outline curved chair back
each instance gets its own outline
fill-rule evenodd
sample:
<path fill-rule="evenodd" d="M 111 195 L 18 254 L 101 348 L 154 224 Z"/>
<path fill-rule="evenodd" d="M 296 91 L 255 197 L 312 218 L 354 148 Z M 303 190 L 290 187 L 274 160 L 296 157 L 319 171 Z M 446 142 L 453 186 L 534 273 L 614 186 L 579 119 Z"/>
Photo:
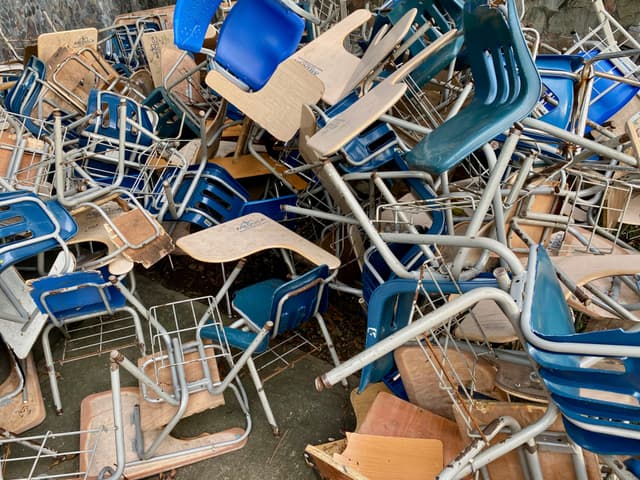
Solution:
<path fill-rule="evenodd" d="M 552 98 L 555 104 L 544 102 L 543 105 L 548 112 L 540 117 L 539 119 L 559 128 L 568 129 L 570 125 L 574 108 L 574 91 L 576 86 L 574 79 L 570 76 L 582 66 L 583 62 L 581 57 L 574 55 L 538 55 L 535 60 L 536 67 L 544 72 L 541 72 L 542 81 L 546 94 Z"/>
<path fill-rule="evenodd" d="M 124 307 L 126 303 L 125 297 L 111 282 L 106 280 L 99 271 L 78 271 L 59 275 L 51 275 L 34 280 L 29 284 L 32 288 L 30 293 L 40 311 L 47 314 L 55 321 L 61 321 L 86 316 L 91 316 L 103 312 L 109 312 L 113 309 Z"/>
<path fill-rule="evenodd" d="M 151 109 L 138 103 L 131 99 L 110 91 L 102 91 L 93 89 L 89 94 L 87 110 L 88 114 L 100 113 L 87 126 L 86 131 L 117 141 L 119 137 L 119 118 L 118 111 L 121 100 L 125 100 L 126 110 L 126 117 L 134 121 L 150 132 L 154 132 L 157 122 L 157 117 Z M 127 143 L 143 146 L 150 146 L 154 140 L 139 129 L 135 128 L 127 122 L 125 139 Z M 86 144 L 86 139 L 82 142 Z"/>
<path fill-rule="evenodd" d="M 42 83 L 45 79 L 46 75 L 46 67 L 43 61 L 35 56 L 31 56 L 26 64 L 22 73 L 16 84 L 7 92 L 4 99 L 4 103 L 7 110 L 13 113 L 25 116 L 24 121 L 26 128 L 34 135 L 39 136 L 41 132 L 41 128 L 29 118 L 34 108 L 42 89 Z"/>
<path fill-rule="evenodd" d="M 467 54 L 475 84 L 474 98 L 466 108 L 439 126 L 423 138 L 405 158 L 412 168 L 426 171 L 434 175 L 438 175 L 454 167 L 468 155 L 530 114 L 538 101 L 541 90 L 541 82 L 522 33 L 513 0 L 508 0 L 508 19 L 499 9 L 490 7 L 482 0 L 471 0 L 466 2 L 464 9 L 464 36 Z"/>
<path fill-rule="evenodd" d="M 408 325 L 411 318 L 411 309 L 417 289 L 417 281 L 409 279 L 400 279 L 396 278 L 385 282 L 375 289 L 368 304 L 367 327 L 365 349 L 369 348 Z M 458 282 L 446 281 L 422 281 L 422 290 L 429 292 L 437 292 L 443 294 L 453 294 L 464 293 L 474 288 L 485 287 L 496 287 L 497 283 L 494 277 L 480 276 L 471 281 Z M 382 381 L 395 367 L 395 363 L 392 351 L 374 361 L 367 364 L 362 370 L 359 391 L 363 391 L 369 383 Z"/>
<path fill-rule="evenodd" d="M 218 66 L 251 90 L 259 90 L 265 85 L 279 64 L 294 53 L 300 42 L 304 29 L 304 20 L 286 7 L 279 0 L 238 0 L 231 9 L 221 27 L 218 37 L 214 61 Z"/>
<path fill-rule="evenodd" d="M 523 329 L 548 343 L 534 345 L 529 337 L 526 347 L 530 356 L 537 364 L 538 372 L 555 403 L 561 412 L 567 433 L 579 446 L 596 453 L 610 455 L 640 455 L 640 427 L 637 423 L 640 413 L 640 347 L 640 333 L 617 329 L 580 333 L 576 333 L 574 323 L 550 259 L 542 246 L 536 246 L 531 251 L 522 320 Z M 608 356 L 609 366 L 592 362 L 594 357 Z M 633 355 L 623 355 L 620 349 L 630 347 L 638 352 Z M 596 355 L 596 347 L 608 353 Z M 574 353 L 577 343 L 581 353 Z M 547 345 L 546 351 L 539 345 Z"/>
<path fill-rule="evenodd" d="M 156 87 L 145 99 L 142 103 L 142 105 L 152 110 L 158 116 L 157 135 L 161 138 L 177 138 L 179 135 L 181 139 L 194 138 L 195 131 L 199 131 L 199 126 L 190 121 L 189 116 L 184 113 L 174 102 L 164 87 Z"/>
<path fill-rule="evenodd" d="M 414 21 L 415 27 L 411 28 L 409 35 L 415 32 L 416 28 L 421 27 L 428 22 L 433 26 L 424 33 L 428 40 L 432 42 L 452 28 L 462 30 L 464 1 L 459 0 L 399 0 L 388 14 L 390 22 L 394 24 L 400 20 L 404 14 L 412 8 L 416 8 L 418 12 Z M 433 55 L 428 58 L 412 72 L 411 77 L 418 86 L 422 86 L 454 60 L 462 48 L 464 39 L 460 37 L 455 39 L 440 50 L 437 55 Z M 411 55 L 417 55 L 427 44 L 424 38 L 420 38 L 409 47 Z"/>
<path fill-rule="evenodd" d="M 222 0 L 177 0 L 174 11 L 173 21 L 174 39 L 174 44 L 181 49 L 189 52 L 196 53 L 201 51 L 207 31 L 212 19 Z"/>
<path fill-rule="evenodd" d="M 44 202 L 31 192 L 9 192 L 0 194 L 0 271 L 4 270 L 18 262 L 35 256 L 40 253 L 58 247 L 65 248 L 65 242 L 77 233 L 77 226 L 71 215 L 56 201 L 52 200 Z"/>
<path fill-rule="evenodd" d="M 325 287 L 325 281 L 330 273 L 327 265 L 320 265 L 307 272 L 278 287 L 273 294 L 271 304 L 271 320 L 275 323 L 271 336 L 274 337 L 285 332 L 297 329 L 301 325 L 314 317 L 316 313 L 326 310 L 328 302 L 328 291 Z"/>
<path fill-rule="evenodd" d="M 175 201 L 178 205 L 182 203 L 193 181 L 197 181 L 196 186 L 188 201 L 187 206 L 180 220 L 195 224 L 203 228 L 207 228 L 240 216 L 243 207 L 249 199 L 249 195 L 245 188 L 240 184 L 222 167 L 213 163 L 208 163 L 200 177 L 196 179 L 194 170 L 197 166 L 191 167 L 191 171 L 186 174 L 175 196 Z"/>

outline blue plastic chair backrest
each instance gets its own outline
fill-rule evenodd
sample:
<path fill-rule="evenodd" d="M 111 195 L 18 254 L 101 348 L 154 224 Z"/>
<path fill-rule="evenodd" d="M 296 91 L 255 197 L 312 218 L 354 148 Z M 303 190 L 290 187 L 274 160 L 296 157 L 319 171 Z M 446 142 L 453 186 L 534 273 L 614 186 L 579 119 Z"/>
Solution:
<path fill-rule="evenodd" d="M 31 56 L 28 61 L 20 77 L 17 82 L 6 94 L 4 100 L 6 109 L 13 113 L 25 116 L 24 123 L 27 129 L 33 134 L 37 136 L 41 134 L 41 127 L 33 121 L 30 117 L 37 101 L 42 88 L 42 82 L 46 77 L 46 67 L 43 61 L 35 56 Z"/>
<path fill-rule="evenodd" d="M 434 41 L 441 35 L 447 32 L 452 28 L 462 29 L 463 10 L 464 2 L 460 0 L 402 0 L 396 2 L 388 14 L 389 20 L 395 25 L 409 9 L 416 8 L 418 12 L 414 20 L 414 24 L 407 35 L 407 38 L 425 23 L 430 22 L 433 26 L 426 31 L 426 35 L 430 41 Z M 418 86 L 423 86 L 438 73 L 455 59 L 462 47 L 464 41 L 463 37 L 458 37 L 441 49 L 437 55 L 432 55 L 411 73 L 411 77 Z M 409 48 L 412 55 L 416 55 L 428 45 L 423 38 L 419 38 Z"/>
<path fill-rule="evenodd" d="M 142 105 L 155 112 L 158 118 L 156 130 L 156 134 L 161 138 L 173 138 L 190 139 L 200 135 L 200 125 L 193 122 L 190 118 L 171 97 L 164 87 L 157 87 L 143 100 Z"/>
<path fill-rule="evenodd" d="M 220 66 L 253 90 L 258 90 L 264 86 L 280 63 L 294 53 L 301 39 L 305 25 L 303 20 L 277 0 L 238 0 L 226 17 L 219 32 L 214 60 Z"/>
<path fill-rule="evenodd" d="M 5 97 L 5 107 L 10 111 L 14 113 L 27 115 L 31 112 L 42 86 L 40 82 L 44 80 L 46 75 L 46 66 L 37 56 L 31 56 L 26 64 L 21 76 L 16 83 L 7 93 Z"/>
<path fill-rule="evenodd" d="M 464 35 L 467 54 L 474 80 L 474 96 L 472 102 L 458 114 L 446 121 L 424 137 L 406 156 L 407 163 L 413 168 L 426 171 L 434 175 L 438 175 L 454 167 L 468 155 L 511 127 L 514 123 L 528 116 L 537 103 L 541 92 L 541 82 L 522 33 L 513 0 L 507 0 L 509 14 L 508 20 L 499 9 L 490 7 L 480 0 L 468 0 L 464 9 Z"/>
<path fill-rule="evenodd" d="M 248 200 L 249 195 L 245 188 L 222 167 L 213 163 L 208 163 L 199 179 L 191 196 L 187 203 L 187 208 L 179 220 L 195 224 L 205 228 L 233 219 L 241 215 L 242 209 Z M 178 205 L 183 202 L 189 188 L 194 180 L 194 171 L 198 166 L 193 166 L 183 180 L 175 196 L 175 201 Z"/>
<path fill-rule="evenodd" d="M 416 280 L 396 278 L 385 282 L 375 289 L 369 301 L 367 319 L 367 330 L 365 344 L 365 349 L 371 347 L 407 325 L 410 319 L 411 309 L 416 291 L 417 284 Z M 463 293 L 477 287 L 493 287 L 497 285 L 495 278 L 482 276 L 470 281 L 454 283 L 443 281 L 436 283 L 432 281 L 423 281 L 422 288 L 427 292 L 435 292 L 447 294 Z M 381 381 L 395 366 L 393 353 L 389 353 L 362 368 L 359 392 L 363 391 L 369 383 Z"/>
<path fill-rule="evenodd" d="M 119 118 L 118 111 L 121 100 L 125 100 L 127 118 L 133 120 L 152 133 L 156 126 L 153 121 L 154 116 L 149 108 L 141 105 L 132 99 L 113 92 L 94 89 L 90 91 L 87 103 L 87 114 L 93 114 L 99 111 L 101 113 L 91 120 L 86 129 L 94 133 L 117 140 L 119 136 Z M 127 123 L 125 138 L 126 142 L 143 146 L 150 146 L 153 142 L 152 138 L 140 130 Z"/>
<path fill-rule="evenodd" d="M 570 124 L 574 107 L 574 95 L 575 83 L 573 79 L 562 74 L 564 73 L 573 73 L 582 66 L 583 62 L 581 57 L 573 55 L 550 55 L 538 55 L 535 60 L 536 67 L 540 70 L 546 70 L 548 73 L 541 73 L 541 79 L 546 91 L 546 94 L 552 97 L 555 102 L 555 105 L 544 101 L 543 106 L 549 111 L 543 115 L 539 119 L 559 128 L 567 129 Z"/>
<path fill-rule="evenodd" d="M 307 321 L 314 317 L 316 313 L 326 310 L 327 304 L 328 290 L 325 286 L 325 281 L 329 274 L 328 265 L 320 265 L 307 272 L 281 285 L 274 291 L 271 304 L 271 314 L 270 318 L 274 323 L 273 337 L 288 331 L 294 330 Z"/>
<path fill-rule="evenodd" d="M 249 201 L 244 204 L 240 211 L 239 216 L 243 216 L 252 213 L 260 213 L 274 220 L 279 222 L 292 219 L 295 215 L 284 210 L 283 206 L 296 206 L 298 201 L 298 196 L 294 194 L 271 198 Z"/>
<path fill-rule="evenodd" d="M 32 289 L 30 293 L 41 312 L 53 314 L 59 320 L 67 320 L 76 317 L 108 311 L 109 308 L 114 309 L 126 306 L 126 299 L 122 294 L 112 283 L 107 281 L 99 271 L 79 271 L 60 275 L 53 275 L 40 278 L 31 282 Z"/>
<path fill-rule="evenodd" d="M 525 297 L 522 322 L 528 322 L 535 334 L 551 342 L 573 342 L 611 345 L 611 357 L 617 361 L 620 368 L 610 369 L 596 366 L 588 367 L 581 362 L 583 356 L 545 351 L 530 344 L 526 345 L 527 350 L 537 365 L 539 374 L 561 412 L 568 433 L 573 440 L 584 448 L 597 453 L 624 453 L 628 448 L 640 454 L 640 442 L 632 442 L 609 435 L 593 435 L 591 429 L 577 427 L 571 420 L 594 426 L 614 426 L 640 433 L 640 425 L 634 423 L 640 413 L 640 406 L 620 403 L 587 393 L 594 390 L 628 396 L 636 399 L 640 398 L 640 358 L 616 357 L 616 345 L 640 345 L 640 332 L 628 332 L 618 329 L 580 333 L 576 333 L 571 313 L 567 305 L 551 260 L 542 246 L 538 246 L 530 259 L 527 283 L 532 282 L 533 290 Z"/>
<path fill-rule="evenodd" d="M 2 192 L 0 196 L 0 271 L 16 263 L 53 248 L 61 246 L 58 240 L 52 236 L 58 232 L 59 238 L 63 241 L 70 239 L 77 231 L 77 226 L 73 218 L 57 201 L 51 200 L 44 202 L 31 192 Z"/>
<path fill-rule="evenodd" d="M 175 138 L 179 135 L 183 121 L 186 118 L 184 114 L 174 109 L 169 99 L 164 87 L 158 87 L 151 92 L 143 101 L 143 105 L 154 111 L 158 117 L 158 122 L 156 134 L 161 138 Z M 190 129 L 182 129 L 183 132 L 190 132 Z"/>
<path fill-rule="evenodd" d="M 196 53 L 201 51 L 207 31 L 212 19 L 222 0 L 177 0 L 174 11 L 173 21 L 174 39 L 174 44 L 181 49 L 189 52 Z"/>

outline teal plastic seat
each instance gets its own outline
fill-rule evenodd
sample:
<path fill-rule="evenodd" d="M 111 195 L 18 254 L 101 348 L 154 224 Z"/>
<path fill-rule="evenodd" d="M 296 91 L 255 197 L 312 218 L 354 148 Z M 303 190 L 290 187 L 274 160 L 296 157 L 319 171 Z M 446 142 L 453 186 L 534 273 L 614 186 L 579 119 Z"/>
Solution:
<path fill-rule="evenodd" d="M 468 155 L 530 114 L 537 103 L 541 92 L 541 81 L 522 33 L 513 0 L 508 0 L 508 9 L 510 13 L 508 20 L 498 8 L 492 8 L 478 0 L 471 0 L 465 3 L 463 23 L 466 52 L 475 84 L 473 100 L 467 107 L 426 135 L 405 158 L 412 168 L 425 171 L 434 175 L 439 175 L 455 166 Z"/>
<path fill-rule="evenodd" d="M 464 1 L 460 0 L 399 0 L 387 15 L 389 20 L 393 25 L 400 20 L 407 11 L 416 8 L 418 13 L 408 34 L 408 37 L 429 21 L 432 26 L 425 32 L 426 40 L 423 36 L 419 38 L 408 48 L 411 54 L 416 55 L 427 46 L 427 41 L 432 42 L 452 28 L 462 30 L 463 10 Z M 463 37 L 458 37 L 443 47 L 437 54 L 429 57 L 411 73 L 411 77 L 418 86 L 424 85 L 454 60 L 460 51 L 464 41 Z"/>
<path fill-rule="evenodd" d="M 268 348 L 268 339 L 272 339 L 297 329 L 311 319 L 316 318 L 335 364 L 339 364 L 332 340 L 320 313 L 326 310 L 328 291 L 325 287 L 329 272 L 327 265 L 320 265 L 289 281 L 275 278 L 265 280 L 236 291 L 233 303 L 233 307 L 244 319 L 249 331 L 244 331 L 236 328 L 224 327 L 224 334 L 230 346 L 245 351 L 262 328 L 270 321 L 274 324 L 269 337 L 257 347 L 255 353 L 262 353 Z M 250 357 L 247 364 L 267 418 L 273 429 L 274 433 L 278 434 L 278 427 L 253 361 Z M 220 342 L 219 330 L 211 326 L 206 326 L 199 331 L 202 338 Z"/>

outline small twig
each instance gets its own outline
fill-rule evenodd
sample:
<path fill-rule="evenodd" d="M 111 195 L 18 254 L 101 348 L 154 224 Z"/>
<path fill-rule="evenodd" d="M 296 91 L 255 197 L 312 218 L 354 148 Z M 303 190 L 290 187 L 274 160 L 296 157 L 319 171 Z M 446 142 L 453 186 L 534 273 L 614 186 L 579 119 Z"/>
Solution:
<path fill-rule="evenodd" d="M 282 435 L 275 446 L 272 454 L 268 460 L 267 463 L 268 465 L 272 463 L 272 461 L 280 447 L 283 442 L 289 431 L 289 429 L 287 429 Z"/>

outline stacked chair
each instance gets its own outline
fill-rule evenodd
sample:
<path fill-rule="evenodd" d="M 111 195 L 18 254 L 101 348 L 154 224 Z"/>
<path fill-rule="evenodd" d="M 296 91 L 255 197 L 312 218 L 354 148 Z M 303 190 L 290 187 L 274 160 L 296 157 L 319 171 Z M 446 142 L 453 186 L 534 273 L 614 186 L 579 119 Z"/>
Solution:
<path fill-rule="evenodd" d="M 109 28 L 50 53 L 44 48 L 24 59 L 24 67 L 1 77 L 0 144 L 0 331 L 13 383 L 0 394 L 0 410 L 13 421 L 0 438 L 9 453 L 0 462 L 2 477 L 50 475 L 40 460 L 78 457 L 77 470 L 60 473 L 68 478 L 140 478 L 242 448 L 251 434 L 253 418 L 240 375 L 246 365 L 273 435 L 281 433 L 258 366 L 259 357 L 315 320 L 335 366 L 314 381 L 318 390 L 329 388 L 361 372 L 356 397 L 378 387 L 434 415 L 433 438 L 448 428 L 465 448 L 446 453 L 437 478 L 559 478 L 598 478 L 601 464 L 612 478 L 640 478 L 637 367 L 640 323 L 640 257 L 637 251 L 640 143 L 638 42 L 595 0 L 592 7 L 601 25 L 560 53 L 522 26 L 514 0 L 497 5 L 487 0 L 398 0 L 375 8 L 352 9 L 345 1 L 237 0 L 230 9 L 227 1 L 178 0 L 175 6 L 120 16 Z M 109 352 L 110 389 L 82 399 L 78 432 L 30 433 L 45 417 L 31 350 L 41 341 L 54 410 L 63 415 L 62 393 L 74 383 L 60 377 L 58 365 Z M 176 246 L 195 261 L 222 264 L 223 285 L 217 294 L 148 306 L 138 295 L 135 273 L 172 254 Z M 324 316 L 337 291 L 356 296 L 366 317 L 363 351 L 341 363 Z M 233 287 L 249 255 L 268 248 L 280 249 L 287 276 Z M 219 431 L 184 440 L 175 429 L 184 418 L 204 413 L 221 421 Z M 32 403 L 34 414 L 19 421 L 11 415 L 20 398 Z M 225 244 L 224 235 L 253 231 L 243 245 Z M 55 359 L 55 331 L 63 336 L 65 358 Z M 235 418 L 215 413 L 224 402 L 235 407 Z M 229 275 L 223 268 L 229 261 L 239 262 Z M 220 314 L 226 298 L 229 318 Z M 354 465 L 336 466 L 343 473 Z"/>

